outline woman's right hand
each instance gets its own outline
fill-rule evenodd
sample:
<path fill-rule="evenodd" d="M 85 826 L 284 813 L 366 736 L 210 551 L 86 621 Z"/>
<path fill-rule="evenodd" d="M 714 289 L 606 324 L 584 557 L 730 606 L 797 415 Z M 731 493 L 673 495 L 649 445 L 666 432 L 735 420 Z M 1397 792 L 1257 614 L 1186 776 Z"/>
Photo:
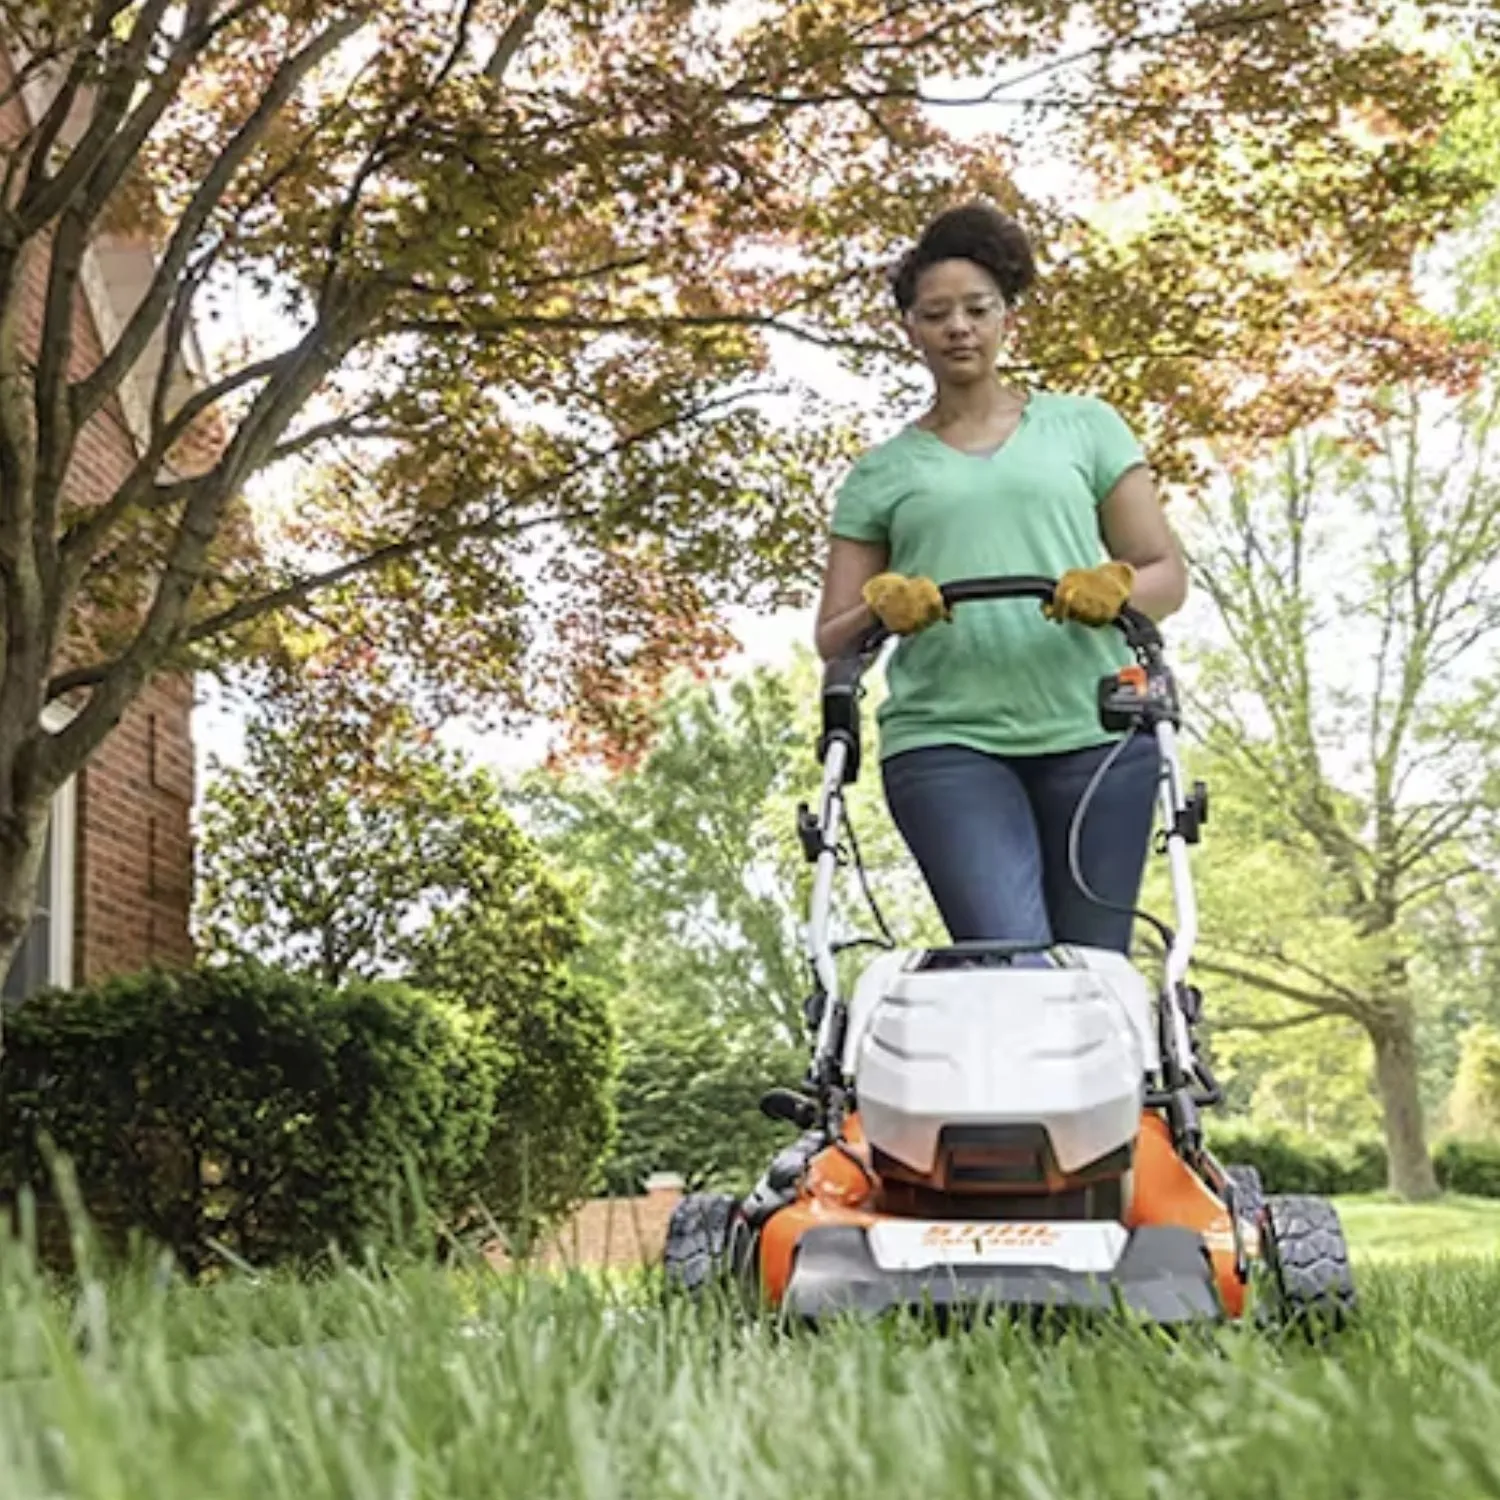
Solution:
<path fill-rule="evenodd" d="M 938 587 L 932 579 L 924 576 L 909 577 L 895 573 L 886 572 L 875 575 L 863 586 L 862 597 L 873 614 L 892 633 L 903 636 L 915 634 L 951 616 Z"/>

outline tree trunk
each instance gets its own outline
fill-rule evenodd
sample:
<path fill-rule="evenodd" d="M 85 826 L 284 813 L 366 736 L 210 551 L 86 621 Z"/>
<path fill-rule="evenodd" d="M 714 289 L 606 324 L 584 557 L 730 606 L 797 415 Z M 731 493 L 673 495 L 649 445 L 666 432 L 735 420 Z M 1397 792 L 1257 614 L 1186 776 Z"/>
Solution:
<path fill-rule="evenodd" d="M 47 836 L 49 804 L 46 799 L 39 799 L 37 808 L 19 807 L 8 817 L 0 817 L 0 980 L 7 974 L 35 911 L 38 893 L 37 889 Z"/>
<path fill-rule="evenodd" d="M 1402 1001 L 1391 1005 L 1369 1030 L 1374 1047 L 1376 1083 L 1381 1102 L 1388 1157 L 1388 1186 L 1392 1193 L 1411 1202 L 1435 1198 L 1440 1191 L 1428 1146 L 1420 1096 L 1416 1039 L 1410 1006 Z"/>

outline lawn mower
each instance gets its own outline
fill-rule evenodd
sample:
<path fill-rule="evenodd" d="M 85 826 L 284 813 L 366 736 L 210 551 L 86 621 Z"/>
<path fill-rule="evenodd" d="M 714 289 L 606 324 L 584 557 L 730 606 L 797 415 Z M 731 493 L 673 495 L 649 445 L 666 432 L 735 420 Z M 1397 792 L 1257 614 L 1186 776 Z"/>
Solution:
<path fill-rule="evenodd" d="M 1132 660 L 1098 684 L 1100 724 L 1121 750 L 1133 735 L 1153 734 L 1161 751 L 1155 850 L 1169 861 L 1176 927 L 1133 911 L 1161 937 L 1161 982 L 1155 987 L 1127 955 L 1100 949 L 987 942 L 899 949 L 871 899 L 884 939 L 832 940 L 833 882 L 850 853 L 864 883 L 843 794 L 860 773 L 862 682 L 890 635 L 878 625 L 824 669 L 819 750 L 823 771 L 818 809 L 799 808 L 799 832 L 814 874 L 804 942 L 813 979 L 807 1010 L 811 1058 L 801 1088 L 770 1087 L 761 1110 L 800 1131 L 746 1195 L 692 1191 L 676 1205 L 662 1261 L 669 1289 L 699 1295 L 717 1285 L 738 1289 L 796 1322 L 905 1309 L 948 1317 L 978 1313 L 1127 1312 L 1164 1327 L 1242 1320 L 1321 1331 L 1344 1326 L 1356 1305 L 1345 1241 L 1334 1206 L 1318 1197 L 1266 1195 L 1254 1169 L 1220 1164 L 1205 1144 L 1201 1112 L 1223 1098 L 1195 1034 L 1203 999 L 1189 975 L 1198 922 L 1189 856 L 1208 818 L 1207 788 L 1185 786 L 1178 748 L 1180 701 L 1156 624 L 1132 609 L 1117 620 Z M 993 601 L 1049 601 L 1054 585 L 1046 578 L 1002 577 L 952 581 L 941 589 L 950 610 Z M 882 948 L 844 996 L 836 956 L 859 941 Z M 1079 832 L 1108 759 L 1075 810 L 1070 836 L 1072 877 L 1092 900 L 1078 861 Z"/>

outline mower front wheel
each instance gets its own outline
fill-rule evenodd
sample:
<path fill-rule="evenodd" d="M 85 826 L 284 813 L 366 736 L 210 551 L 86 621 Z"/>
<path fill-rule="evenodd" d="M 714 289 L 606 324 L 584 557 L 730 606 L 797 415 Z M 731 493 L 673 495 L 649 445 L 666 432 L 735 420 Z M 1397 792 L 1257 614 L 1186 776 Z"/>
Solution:
<path fill-rule="evenodd" d="M 1336 1209 L 1327 1200 L 1309 1195 L 1271 1195 L 1266 1198 L 1262 1243 L 1270 1272 L 1268 1321 L 1288 1332 L 1298 1333 L 1313 1343 L 1347 1328 L 1357 1312 L 1357 1300 L 1347 1244 Z"/>
<path fill-rule="evenodd" d="M 730 1245 L 738 1200 L 730 1194 L 692 1193 L 683 1197 L 674 1208 L 669 1221 L 663 1256 L 663 1267 L 668 1292 L 700 1297 L 711 1287 L 724 1282 L 728 1273 Z"/>

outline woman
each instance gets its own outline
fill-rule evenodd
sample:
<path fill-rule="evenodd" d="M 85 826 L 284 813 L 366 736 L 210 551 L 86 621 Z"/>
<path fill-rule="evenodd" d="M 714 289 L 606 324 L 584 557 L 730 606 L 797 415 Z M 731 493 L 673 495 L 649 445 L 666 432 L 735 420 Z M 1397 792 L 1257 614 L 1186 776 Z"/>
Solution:
<path fill-rule="evenodd" d="M 878 620 L 902 637 L 888 672 L 889 696 L 879 712 L 883 784 L 890 810 L 933 895 L 952 939 L 1091 945 L 1126 952 L 1151 834 L 1158 764 L 1155 742 L 1140 735 L 1117 757 L 1091 800 L 1080 842 L 1080 867 L 1089 887 L 1116 912 L 1087 899 L 1069 876 L 1069 824 L 1080 797 L 1115 744 L 1098 723 L 1097 683 L 1129 658 L 1113 622 L 1126 602 L 1159 621 L 1182 607 L 1187 575 L 1140 445 L 1112 407 L 1096 398 L 1009 387 L 995 370 L 1016 303 L 1036 279 L 1031 247 L 1017 223 L 985 205 L 968 205 L 934 219 L 898 268 L 893 291 L 909 339 L 933 375 L 935 392 L 927 413 L 860 457 L 838 492 L 815 640 L 823 659 L 838 655 Z M 1054 603 L 1038 611 L 1014 600 L 965 604 L 946 618 L 937 585 L 957 578 L 1001 574 L 1040 575 L 1059 580 Z"/>

